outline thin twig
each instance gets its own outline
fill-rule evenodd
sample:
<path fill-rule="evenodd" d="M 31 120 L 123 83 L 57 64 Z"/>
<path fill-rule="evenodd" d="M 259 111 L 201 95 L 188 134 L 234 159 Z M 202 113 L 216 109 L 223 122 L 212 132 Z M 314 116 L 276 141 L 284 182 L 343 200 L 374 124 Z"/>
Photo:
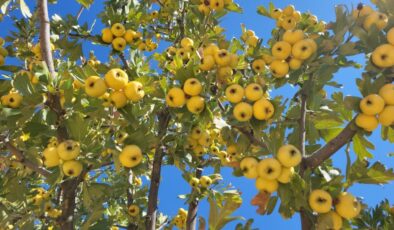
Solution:
<path fill-rule="evenodd" d="M 194 199 L 189 205 L 186 223 L 186 230 L 195 230 L 196 228 L 197 217 L 197 213 L 199 201 L 196 199 Z M 199 167 L 197 167 L 195 175 L 196 178 L 200 179 L 202 175 L 202 171 L 203 169 Z M 193 191 L 195 189 L 192 189 L 192 193 Z"/>
<path fill-rule="evenodd" d="M 246 127 L 232 126 L 232 128 L 236 129 L 246 136 L 252 144 L 259 146 L 263 148 L 268 149 L 268 147 L 266 143 L 261 140 L 257 139 L 253 134 L 253 132 L 251 129 L 250 131 L 245 128 Z"/>
<path fill-rule="evenodd" d="M 82 4 L 81 7 L 78 12 L 76 16 L 76 20 L 78 21 L 82 13 L 85 8 Z"/>

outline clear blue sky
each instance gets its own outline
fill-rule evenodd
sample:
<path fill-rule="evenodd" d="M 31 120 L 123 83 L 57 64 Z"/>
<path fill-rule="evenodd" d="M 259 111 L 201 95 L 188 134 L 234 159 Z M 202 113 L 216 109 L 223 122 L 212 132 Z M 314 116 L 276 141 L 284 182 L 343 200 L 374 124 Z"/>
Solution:
<path fill-rule="evenodd" d="M 244 202 L 241 207 L 235 214 L 244 216 L 246 218 L 254 218 L 255 220 L 253 227 L 266 230 L 289 229 L 300 229 L 300 222 L 297 214 L 290 220 L 282 220 L 281 216 L 275 212 L 269 216 L 264 216 L 256 215 L 254 207 L 250 205 L 250 201 L 257 192 L 254 185 L 254 181 L 243 178 L 236 178 L 231 175 L 231 170 L 225 168 L 223 172 L 224 183 L 230 183 L 241 191 Z M 226 30 L 227 39 L 234 36 L 239 37 L 241 32 L 240 23 L 244 23 L 246 27 L 255 30 L 257 35 L 267 40 L 274 25 L 274 21 L 265 18 L 256 14 L 256 9 L 258 5 L 263 5 L 268 6 L 269 1 L 247 0 L 235 0 L 244 8 L 244 14 L 236 14 L 232 13 L 228 15 L 222 20 L 221 24 Z M 159 209 L 166 214 L 171 215 L 175 215 L 179 207 L 187 208 L 183 201 L 177 198 L 178 195 L 190 192 L 190 188 L 185 180 L 183 180 L 179 171 L 173 167 L 164 167 L 160 191 L 160 198 Z M 283 0 L 274 2 L 279 7 L 283 7 L 289 4 L 295 5 L 297 9 L 303 12 L 309 11 L 316 15 L 321 19 L 327 22 L 334 19 L 334 6 L 337 4 L 345 4 L 350 7 L 357 5 L 360 1 L 352 0 L 344 0 L 340 1 L 336 0 Z M 368 185 L 356 185 L 349 190 L 358 196 L 363 197 L 365 202 L 372 206 L 378 203 L 383 199 L 388 198 L 393 203 L 394 188 L 393 183 L 384 186 Z M 394 167 L 394 159 L 387 156 L 388 153 L 393 151 L 393 146 L 386 142 L 381 141 L 379 137 L 380 130 L 376 130 L 370 138 L 375 144 L 376 148 L 373 152 L 375 156 L 373 161 L 377 160 L 386 163 L 387 166 Z M 345 95 L 353 95 L 360 96 L 355 86 L 355 78 L 360 77 L 360 70 L 350 69 L 342 69 L 336 76 L 336 80 L 340 83 L 344 85 L 343 91 Z M 69 13 L 75 15 L 80 8 L 74 1 L 66 0 L 60 0 L 58 5 L 54 6 L 50 5 L 50 15 L 57 14 L 62 16 Z M 102 0 L 96 0 L 94 5 L 91 9 L 84 11 L 80 19 L 80 23 L 88 22 L 90 26 L 96 18 L 96 14 L 103 9 Z M 94 50 L 99 59 L 103 62 L 108 61 L 109 48 L 90 44 L 84 44 L 84 52 L 87 57 L 89 50 Z M 334 156 L 334 162 L 337 167 L 344 169 L 345 165 L 345 154 L 342 149 Z M 6 18 L 2 24 L 3 29 L 0 32 L 0 36 L 5 37 L 12 28 L 10 19 Z M 208 214 L 208 206 L 205 200 L 200 204 L 199 215 L 206 217 Z M 99 34 L 103 26 L 98 20 L 94 29 L 94 33 Z M 289 91 L 279 90 L 271 92 L 274 96 L 280 94 L 287 96 Z M 362 56 L 354 58 L 362 64 L 365 62 Z M 229 225 L 224 229 L 233 229 L 236 223 Z M 15 60 L 7 59 L 7 63 L 15 63 Z M 28 1 L 33 10 L 32 1 Z M 369 1 L 361 1 L 364 2 L 369 4 Z M 353 161 L 355 157 L 352 153 Z M 330 87 L 328 91 L 330 94 Z"/>

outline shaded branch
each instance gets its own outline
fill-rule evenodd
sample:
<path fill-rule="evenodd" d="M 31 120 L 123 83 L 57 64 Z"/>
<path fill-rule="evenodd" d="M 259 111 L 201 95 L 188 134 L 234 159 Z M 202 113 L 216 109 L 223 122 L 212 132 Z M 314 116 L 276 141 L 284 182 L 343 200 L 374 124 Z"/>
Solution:
<path fill-rule="evenodd" d="M 261 140 L 260 140 L 254 136 L 253 132 L 251 129 L 250 131 L 245 128 L 246 127 L 232 126 L 232 128 L 236 129 L 246 136 L 252 144 L 259 146 L 263 148 L 268 149 L 268 147 L 266 143 Z"/>
<path fill-rule="evenodd" d="M 186 230 L 195 230 L 196 228 L 197 217 L 197 213 L 199 201 L 196 199 L 189 204 L 187 219 L 186 222 Z M 202 174 L 202 168 L 198 167 L 196 170 L 195 177 L 199 179 L 201 178 Z M 194 190 L 193 188 L 192 192 Z"/>
<path fill-rule="evenodd" d="M 132 72 L 132 70 L 129 65 L 129 64 L 126 59 L 123 53 L 119 53 L 119 56 L 123 64 L 123 68 L 126 69 L 129 74 L 133 73 Z"/>

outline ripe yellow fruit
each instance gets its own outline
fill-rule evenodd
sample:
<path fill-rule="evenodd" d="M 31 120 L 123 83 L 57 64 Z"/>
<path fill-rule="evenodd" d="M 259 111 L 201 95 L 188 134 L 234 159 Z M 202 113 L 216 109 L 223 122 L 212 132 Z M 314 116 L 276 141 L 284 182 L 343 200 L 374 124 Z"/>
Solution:
<path fill-rule="evenodd" d="M 124 26 L 120 23 L 116 23 L 112 25 L 111 30 L 112 34 L 116 36 L 116 37 L 120 37 L 124 35 L 126 31 Z"/>
<path fill-rule="evenodd" d="M 387 26 L 388 22 L 388 18 L 386 14 L 378 12 L 374 12 L 369 15 L 368 15 L 363 24 L 364 29 L 368 31 L 369 30 L 371 29 L 372 25 L 374 25 L 376 26 L 378 30 L 382 30 Z"/>
<path fill-rule="evenodd" d="M 283 10 L 283 14 L 287 16 L 292 16 L 295 11 L 295 7 L 293 5 L 290 5 L 286 6 Z"/>
<path fill-rule="evenodd" d="M 301 68 L 303 62 L 302 61 L 302 60 L 295 58 L 291 58 L 289 62 L 288 61 L 290 69 L 293 70 L 297 70 Z"/>
<path fill-rule="evenodd" d="M 204 71 L 208 71 L 213 69 L 215 65 L 215 60 L 213 56 L 211 55 L 208 55 L 204 56 L 201 60 L 200 69 Z"/>
<path fill-rule="evenodd" d="M 280 60 L 284 60 L 288 58 L 290 55 L 292 51 L 292 47 L 291 46 L 288 42 L 284 41 L 279 41 L 274 44 L 271 51 L 272 52 L 272 56 Z"/>
<path fill-rule="evenodd" d="M 201 4 L 197 6 L 199 7 L 198 8 L 199 12 L 200 12 L 205 15 L 208 15 L 209 14 L 211 10 L 210 10 L 209 6 L 204 5 L 206 4 Z"/>
<path fill-rule="evenodd" d="M 295 167 L 299 165 L 302 159 L 302 155 L 301 153 L 295 146 L 291 145 L 284 145 L 279 148 L 279 149 L 276 157 L 282 165 L 289 168 L 290 167 Z"/>
<path fill-rule="evenodd" d="M 374 12 L 374 11 L 370 6 L 361 4 L 361 5 L 358 6 L 357 9 L 353 10 L 352 15 L 353 18 L 355 19 L 367 16 Z"/>
<path fill-rule="evenodd" d="M 257 190 L 269 193 L 272 193 L 278 190 L 279 184 L 277 180 L 272 180 L 266 179 L 259 177 L 256 180 L 255 185 L 257 189 Z"/>
<path fill-rule="evenodd" d="M 68 140 L 64 141 L 57 146 L 57 152 L 60 158 L 61 159 L 65 161 L 73 160 L 74 159 L 78 157 L 80 153 L 80 145 L 78 142 L 71 140 Z"/>
<path fill-rule="evenodd" d="M 92 97 L 99 97 L 104 95 L 107 89 L 104 79 L 101 78 L 97 76 L 89 76 L 85 81 L 85 90 L 86 94 Z"/>
<path fill-rule="evenodd" d="M 166 97 L 166 102 L 168 106 L 173 107 L 183 107 L 186 102 L 186 100 L 184 92 L 181 88 L 175 87 L 169 90 Z"/>
<path fill-rule="evenodd" d="M 45 166 L 49 168 L 52 167 L 58 166 L 60 163 L 59 159 L 59 155 L 58 155 L 56 147 L 48 147 L 43 150 L 43 155 L 42 159 Z"/>
<path fill-rule="evenodd" d="M 119 37 L 115 38 L 112 42 L 112 46 L 115 50 L 119 51 L 123 51 L 126 47 L 126 40 L 122 37 Z"/>
<path fill-rule="evenodd" d="M 362 112 L 366 115 L 375 115 L 379 113 L 384 109 L 385 103 L 384 99 L 380 96 L 377 94 L 372 94 L 363 98 L 360 103 L 360 108 Z"/>
<path fill-rule="evenodd" d="M 115 69 L 112 69 L 105 74 L 105 82 L 107 85 L 109 87 L 115 90 L 121 90 L 125 87 L 128 82 L 128 76 L 126 72 L 118 68 L 113 68 Z"/>
<path fill-rule="evenodd" d="M 187 108 L 191 113 L 198 114 L 202 112 L 204 110 L 205 106 L 205 99 L 203 97 L 199 96 L 193 96 L 189 99 L 188 99 L 186 104 Z"/>
<path fill-rule="evenodd" d="M 126 31 L 123 37 L 127 43 L 131 44 L 133 42 L 136 32 L 130 29 L 126 30 Z"/>
<path fill-rule="evenodd" d="M 256 101 L 253 105 L 253 114 L 256 119 L 261 120 L 266 120 L 270 119 L 273 115 L 275 110 L 274 107 L 270 101 L 264 98 L 259 99 L 261 100 Z"/>
<path fill-rule="evenodd" d="M 320 230 L 324 230 L 328 229 L 333 230 L 341 230 L 343 224 L 342 217 L 338 215 L 335 211 L 331 211 L 329 212 L 318 216 L 317 227 L 316 229 Z"/>
<path fill-rule="evenodd" d="M 259 177 L 269 180 L 274 180 L 278 178 L 280 176 L 282 167 L 279 161 L 273 158 L 267 158 L 260 161 L 257 166 L 257 170 Z"/>
<path fill-rule="evenodd" d="M 114 91 L 110 94 L 110 98 L 112 103 L 115 107 L 119 109 L 125 107 L 127 103 L 127 98 L 124 92 L 122 91 Z"/>
<path fill-rule="evenodd" d="M 64 163 L 62 167 L 63 172 L 66 176 L 75 177 L 79 176 L 81 173 L 83 169 L 83 164 L 78 161 L 74 160 L 70 160 L 65 162 Z"/>
<path fill-rule="evenodd" d="M 227 50 L 221 49 L 222 50 L 218 50 L 214 55 L 214 58 L 217 65 L 221 67 L 228 66 L 229 66 L 231 59 L 230 55 Z"/>
<path fill-rule="evenodd" d="M 224 7 L 224 0 L 209 0 L 210 2 L 210 8 L 213 10 L 219 11 L 223 9 Z"/>
<path fill-rule="evenodd" d="M 301 20 L 302 16 L 301 12 L 299 11 L 295 11 L 292 16 L 293 19 L 297 22 L 299 22 Z"/>
<path fill-rule="evenodd" d="M 198 140 L 202 135 L 203 132 L 200 127 L 197 126 L 193 128 L 191 132 L 191 138 Z"/>
<path fill-rule="evenodd" d="M 210 177 L 206 176 L 202 176 L 200 179 L 200 184 L 202 188 L 208 188 L 212 183 L 212 179 Z"/>
<path fill-rule="evenodd" d="M 247 86 L 245 89 L 245 95 L 248 100 L 252 101 L 256 101 L 263 97 L 263 93 L 264 93 L 262 88 L 259 84 L 255 83 L 252 83 L 248 85 Z"/>
<path fill-rule="evenodd" d="M 122 151 L 119 155 L 119 161 L 123 166 L 128 168 L 132 168 L 140 164 L 142 160 L 142 152 L 140 148 L 136 145 L 128 145 L 124 147 Z"/>
<path fill-rule="evenodd" d="M 251 36 L 246 40 L 246 44 L 251 47 L 256 47 L 259 40 L 260 39 L 256 36 Z"/>
<path fill-rule="evenodd" d="M 140 210 L 139 206 L 138 206 L 134 204 L 133 204 L 129 206 L 128 209 L 128 214 L 133 217 L 135 217 L 139 215 Z"/>
<path fill-rule="evenodd" d="M 278 18 L 282 17 L 282 10 L 278 8 L 274 9 L 271 13 L 271 17 L 275 19 L 280 19 Z"/>
<path fill-rule="evenodd" d="M 177 50 L 176 55 L 180 57 L 183 60 L 188 60 L 190 57 L 190 53 L 184 48 L 180 48 L 178 49 Z"/>
<path fill-rule="evenodd" d="M 215 56 L 219 51 L 219 49 L 217 45 L 212 43 L 209 44 L 204 47 L 203 45 L 203 55 L 204 57 L 209 56 L 215 57 Z"/>
<path fill-rule="evenodd" d="M 379 123 L 378 124 L 378 119 L 374 116 L 367 115 L 363 114 L 358 114 L 356 118 L 355 122 L 358 127 L 362 128 L 367 131 L 370 132 L 371 132 L 377 128 Z"/>
<path fill-rule="evenodd" d="M 250 120 L 252 117 L 253 113 L 253 109 L 251 105 L 245 102 L 241 102 L 237 104 L 236 104 L 234 108 L 233 109 L 233 115 L 235 118 L 237 120 L 241 122 L 245 122 Z"/>
<path fill-rule="evenodd" d="M 381 113 L 380 113 L 378 118 L 379 122 L 380 123 L 384 126 L 389 126 L 394 125 L 394 105 L 389 105 L 391 106 L 386 106 Z"/>
<path fill-rule="evenodd" d="M 357 198 L 352 195 L 352 194 L 346 192 L 342 192 L 337 198 L 338 201 L 335 207 L 336 212 L 342 217 L 346 219 L 350 219 L 354 218 L 358 216 L 361 210 L 361 205 Z"/>
<path fill-rule="evenodd" d="M 200 145 L 196 145 L 198 146 L 194 146 L 192 150 L 193 150 L 193 152 L 197 157 L 201 157 L 206 153 L 206 149 L 202 146 Z"/>
<path fill-rule="evenodd" d="M 301 40 L 294 44 L 294 45 L 292 48 L 292 55 L 296 58 L 301 60 L 305 60 L 309 58 L 313 53 L 314 52 L 313 49 L 312 45 L 310 44 L 310 40 Z"/>
<path fill-rule="evenodd" d="M 180 45 L 181 43 L 181 47 L 186 48 L 193 46 L 194 46 L 194 41 L 190 38 L 186 37 L 182 39 Z"/>
<path fill-rule="evenodd" d="M 378 46 L 372 53 L 371 59 L 373 64 L 380 68 L 386 68 L 394 66 L 394 46 L 390 44 L 385 44 Z"/>
<path fill-rule="evenodd" d="M 188 95 L 192 96 L 196 96 L 200 94 L 202 90 L 202 85 L 200 81 L 198 79 L 194 78 L 190 78 L 186 80 L 183 87 L 183 91 Z"/>
<path fill-rule="evenodd" d="M 102 40 L 106 43 L 112 43 L 113 39 L 113 35 L 110 28 L 104 28 L 102 31 Z"/>
<path fill-rule="evenodd" d="M 13 92 L 15 91 L 11 92 L 7 95 L 6 100 L 7 98 L 7 105 L 12 108 L 16 108 L 20 107 L 21 104 L 23 99 L 22 95 L 21 95 L 17 92 Z"/>
<path fill-rule="evenodd" d="M 285 17 L 279 21 L 282 28 L 286 30 L 292 30 L 296 28 L 297 24 L 297 23 L 296 19 L 291 16 L 286 16 L 288 17 Z"/>
<path fill-rule="evenodd" d="M 198 144 L 202 146 L 206 147 L 210 145 L 211 141 L 210 133 L 206 130 L 202 132 L 200 137 L 198 139 Z"/>
<path fill-rule="evenodd" d="M 189 181 L 189 185 L 193 188 L 198 188 L 199 186 L 200 180 L 198 178 L 194 177 L 192 177 Z"/>
<path fill-rule="evenodd" d="M 257 169 L 258 161 L 256 158 L 252 157 L 244 157 L 240 162 L 240 168 L 246 178 L 253 179 L 257 178 L 258 176 Z"/>
<path fill-rule="evenodd" d="M 293 45 L 300 41 L 304 39 L 304 32 L 301 30 L 287 30 L 283 35 L 283 40 L 291 45 Z"/>
<path fill-rule="evenodd" d="M 254 60 L 252 64 L 252 68 L 256 73 L 260 73 L 264 71 L 265 67 L 265 61 L 262 59 L 258 59 Z"/>
<path fill-rule="evenodd" d="M 270 65 L 270 69 L 274 77 L 278 78 L 282 78 L 286 76 L 288 74 L 289 70 L 289 66 L 287 62 L 279 60 L 274 60 Z"/>
<path fill-rule="evenodd" d="M 278 182 L 283 183 L 281 184 L 286 184 L 290 182 L 295 172 L 293 167 L 288 168 L 286 167 L 282 167 L 280 176 L 277 178 Z"/>
<path fill-rule="evenodd" d="M 323 190 L 319 189 L 315 190 L 313 190 L 309 196 L 309 204 L 311 208 L 314 212 L 321 213 L 326 213 L 330 211 L 332 206 L 332 199 L 331 195 L 327 192 Z"/>
<path fill-rule="evenodd" d="M 390 83 L 385 85 L 379 90 L 379 95 L 383 98 L 387 106 L 388 105 L 394 105 L 394 84 L 391 83 L 390 85 Z"/>
<path fill-rule="evenodd" d="M 223 67 L 219 67 L 217 70 L 217 74 L 218 78 L 224 81 L 225 82 L 229 79 L 230 79 L 233 74 L 233 70 L 230 66 L 227 66 Z"/>
<path fill-rule="evenodd" d="M 126 86 L 124 91 L 127 98 L 133 102 L 137 102 L 141 100 L 145 95 L 145 94 L 142 83 L 141 83 L 137 81 L 130 81 Z"/>
<path fill-rule="evenodd" d="M 391 43 L 389 44 L 394 45 L 394 28 L 391 28 L 387 33 L 387 39 L 388 43 Z"/>

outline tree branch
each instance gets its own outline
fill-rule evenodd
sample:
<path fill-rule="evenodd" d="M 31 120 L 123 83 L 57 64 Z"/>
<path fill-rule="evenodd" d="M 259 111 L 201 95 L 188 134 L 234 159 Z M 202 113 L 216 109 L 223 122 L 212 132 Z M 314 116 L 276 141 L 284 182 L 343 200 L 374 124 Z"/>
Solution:
<path fill-rule="evenodd" d="M 164 144 L 162 139 L 167 131 L 168 125 L 171 117 L 167 108 L 159 112 L 158 115 L 159 128 L 158 129 L 158 138 L 161 140 L 156 148 L 153 162 L 153 166 L 151 176 L 151 181 L 148 198 L 148 206 L 146 218 L 145 222 L 146 230 L 155 230 L 156 228 L 157 203 L 158 199 L 158 193 L 160 182 L 162 161 L 166 148 Z"/>
<path fill-rule="evenodd" d="M 268 149 L 268 147 L 266 143 L 261 140 L 258 139 L 253 135 L 253 131 L 252 130 L 250 131 L 245 128 L 246 127 L 233 126 L 231 127 L 236 129 L 246 136 L 252 144 L 259 146 L 263 148 Z"/>
<path fill-rule="evenodd" d="M 54 65 L 50 44 L 50 23 L 48 13 L 48 5 L 47 0 L 37 0 L 37 4 L 38 8 L 40 25 L 40 42 L 41 52 L 43 59 L 47 65 L 49 71 L 52 77 L 54 77 L 55 69 L 54 70 Z"/>
<path fill-rule="evenodd" d="M 199 201 L 196 199 L 189 204 L 189 206 L 188 213 L 186 223 L 186 230 L 195 230 L 196 228 L 197 217 L 197 213 Z M 196 170 L 196 175 L 195 173 L 196 178 L 200 179 L 202 175 L 202 168 L 198 167 Z M 193 188 L 192 192 L 194 190 Z"/>
<path fill-rule="evenodd" d="M 123 53 L 119 53 L 119 56 L 123 64 L 123 68 L 126 69 L 129 74 L 133 73 L 132 72 L 132 70 L 129 65 L 129 64 L 126 59 Z"/>

